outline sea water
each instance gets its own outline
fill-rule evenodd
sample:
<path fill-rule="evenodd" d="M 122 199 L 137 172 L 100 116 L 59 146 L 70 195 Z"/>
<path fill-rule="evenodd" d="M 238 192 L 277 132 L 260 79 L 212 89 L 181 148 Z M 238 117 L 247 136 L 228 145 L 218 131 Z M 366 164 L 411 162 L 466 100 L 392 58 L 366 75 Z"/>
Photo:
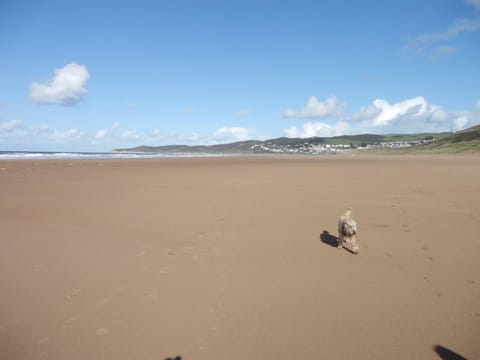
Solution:
<path fill-rule="evenodd" d="M 160 158 L 196 157 L 228 156 L 221 154 L 168 154 L 150 153 L 104 152 L 43 152 L 21 151 L 0 151 L 0 160 L 73 160 L 77 159 L 81 160 L 86 159 L 137 159 Z"/>

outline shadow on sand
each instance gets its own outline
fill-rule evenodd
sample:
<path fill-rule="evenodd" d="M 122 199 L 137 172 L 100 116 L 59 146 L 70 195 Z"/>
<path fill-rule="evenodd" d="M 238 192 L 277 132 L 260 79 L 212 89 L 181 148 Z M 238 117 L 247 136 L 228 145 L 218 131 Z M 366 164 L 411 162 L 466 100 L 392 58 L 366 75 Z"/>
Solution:
<path fill-rule="evenodd" d="M 445 360 L 467 360 L 467 359 L 460 355 L 440 345 L 436 345 L 432 348 L 440 358 L 440 359 Z"/>
<path fill-rule="evenodd" d="M 165 360 L 182 360 L 182 357 L 181 356 L 177 356 L 173 358 L 171 357 L 166 358 Z"/>
<path fill-rule="evenodd" d="M 335 249 L 338 245 L 338 241 L 339 241 L 338 237 L 333 235 L 326 230 L 322 230 L 324 231 L 320 234 L 320 240 L 324 243 L 332 247 L 335 247 Z M 352 250 L 345 246 L 343 246 L 341 247 L 350 253 L 355 255 L 355 254 Z"/>
<path fill-rule="evenodd" d="M 320 240 L 324 243 L 328 245 L 333 247 L 337 247 L 338 243 L 338 237 L 335 236 L 331 234 L 326 230 L 322 230 L 324 231 L 320 234 Z"/>

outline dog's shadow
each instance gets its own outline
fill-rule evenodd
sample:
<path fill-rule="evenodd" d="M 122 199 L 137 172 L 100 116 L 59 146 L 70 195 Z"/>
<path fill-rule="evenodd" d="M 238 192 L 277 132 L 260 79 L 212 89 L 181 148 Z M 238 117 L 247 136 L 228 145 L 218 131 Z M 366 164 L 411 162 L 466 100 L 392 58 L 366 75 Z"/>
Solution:
<path fill-rule="evenodd" d="M 324 243 L 328 245 L 333 247 L 337 247 L 339 239 L 338 238 L 338 237 L 331 234 L 326 230 L 322 230 L 324 231 L 320 234 L 320 240 Z"/>
<path fill-rule="evenodd" d="M 324 231 L 320 234 L 320 241 L 324 243 L 332 247 L 333 247 L 337 248 L 339 239 L 338 237 L 333 235 L 326 230 L 322 230 Z M 344 245 L 341 247 L 352 254 L 355 254 L 352 250 Z"/>

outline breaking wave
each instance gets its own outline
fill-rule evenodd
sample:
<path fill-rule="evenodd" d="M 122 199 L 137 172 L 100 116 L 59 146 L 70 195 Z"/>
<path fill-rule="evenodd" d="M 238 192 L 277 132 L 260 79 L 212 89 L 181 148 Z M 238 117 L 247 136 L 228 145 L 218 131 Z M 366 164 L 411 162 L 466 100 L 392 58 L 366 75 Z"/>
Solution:
<path fill-rule="evenodd" d="M 224 156 L 226 155 L 212 154 L 173 154 L 130 153 L 114 152 L 102 153 L 80 152 L 48 152 L 8 151 L 0 151 L 0 160 L 59 160 L 66 159 L 64 160 L 86 159 L 137 159 L 160 158 L 170 158 L 193 157 L 201 157 Z"/>

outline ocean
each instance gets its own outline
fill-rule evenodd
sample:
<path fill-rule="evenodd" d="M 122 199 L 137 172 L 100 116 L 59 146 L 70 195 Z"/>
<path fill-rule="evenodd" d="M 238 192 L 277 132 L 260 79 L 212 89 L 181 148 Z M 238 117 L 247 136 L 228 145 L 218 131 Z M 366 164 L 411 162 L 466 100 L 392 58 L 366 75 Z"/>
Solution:
<path fill-rule="evenodd" d="M 24 151 L 0 151 L 0 160 L 73 160 L 96 159 L 137 159 L 160 158 L 198 157 L 212 157 L 225 156 L 227 155 L 215 154 L 172 154 L 132 153 L 110 152 L 46 152 Z"/>

